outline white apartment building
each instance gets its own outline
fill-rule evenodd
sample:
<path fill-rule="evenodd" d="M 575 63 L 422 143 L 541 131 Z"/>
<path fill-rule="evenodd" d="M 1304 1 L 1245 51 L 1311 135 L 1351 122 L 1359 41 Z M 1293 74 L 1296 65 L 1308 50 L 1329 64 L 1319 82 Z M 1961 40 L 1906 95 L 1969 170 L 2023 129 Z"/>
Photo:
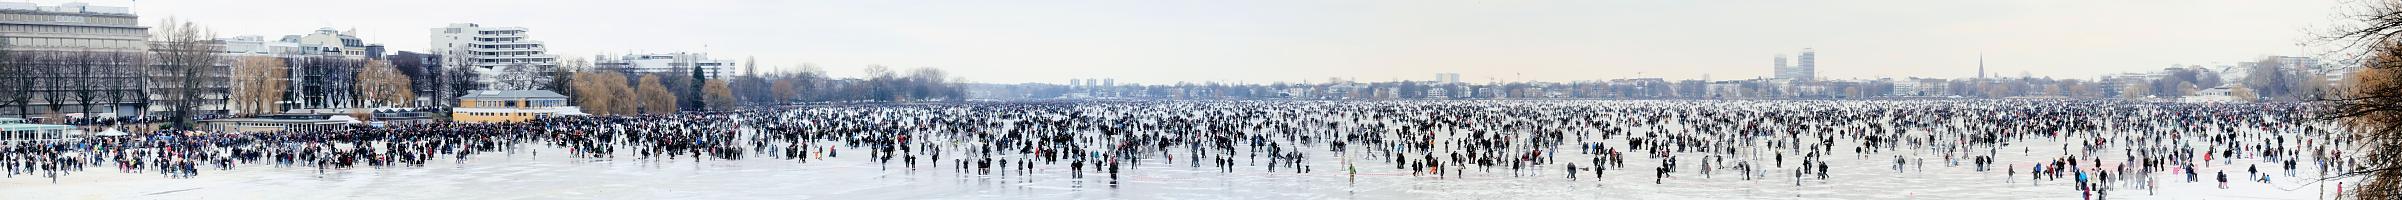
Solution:
<path fill-rule="evenodd" d="M 277 50 L 283 48 L 271 48 L 271 42 L 265 40 L 263 36 L 253 35 L 238 36 L 223 38 L 218 38 L 218 40 L 223 46 L 221 53 L 240 55 L 273 55 L 277 54 Z M 290 44 L 295 50 L 298 44 Z"/>
<path fill-rule="evenodd" d="M 296 56 L 333 56 L 352 59 L 382 59 L 385 50 L 381 44 L 366 43 L 357 37 L 355 31 L 337 31 L 331 27 L 319 29 L 307 35 L 286 35 L 276 40 L 266 40 L 264 36 L 249 35 L 219 38 L 219 42 L 224 45 L 222 53 L 242 55 L 259 55 L 285 57 Z"/>
<path fill-rule="evenodd" d="M 321 28 L 310 34 L 294 36 L 286 36 L 283 41 L 298 44 L 302 51 L 307 54 L 340 56 L 347 58 L 358 58 L 381 59 L 384 52 L 382 44 L 371 44 L 365 43 L 356 36 L 356 31 L 338 31 L 332 28 Z"/>
<path fill-rule="evenodd" d="M 472 23 L 455 23 L 445 27 L 431 29 L 431 46 L 430 53 L 440 55 L 449 60 L 442 62 L 449 67 L 470 67 L 479 73 L 478 81 L 487 85 L 492 85 L 506 68 L 514 66 L 554 67 L 558 65 L 557 56 L 548 53 L 544 42 L 529 39 L 524 27 L 487 27 Z"/>
<path fill-rule="evenodd" d="M 699 68 L 710 80 L 724 80 L 738 74 L 734 68 L 736 65 L 732 60 L 712 59 L 705 53 L 652 53 L 650 54 L 631 54 L 614 57 L 602 56 L 595 56 L 594 69 L 617 71 L 624 73 L 644 74 L 655 73 L 664 73 L 676 76 L 690 76 L 690 69 Z"/>

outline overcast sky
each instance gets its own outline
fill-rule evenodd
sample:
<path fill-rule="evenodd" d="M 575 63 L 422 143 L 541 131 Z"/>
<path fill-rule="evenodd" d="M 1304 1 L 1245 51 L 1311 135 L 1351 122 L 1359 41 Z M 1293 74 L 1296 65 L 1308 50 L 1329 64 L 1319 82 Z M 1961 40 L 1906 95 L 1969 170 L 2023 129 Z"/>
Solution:
<path fill-rule="evenodd" d="M 897 68 L 938 67 L 976 82 L 1064 82 L 1071 78 L 1116 78 L 1120 83 L 1229 82 L 1320 82 L 1336 76 L 1364 81 L 1429 80 L 1435 73 L 1454 72 L 1471 82 L 1523 80 L 1568 81 L 1643 77 L 1732 79 L 1771 76 L 1772 57 L 1816 48 L 1819 76 L 1826 79 L 1974 76 L 1979 53 L 1993 73 L 2016 76 L 2023 72 L 2061 78 L 2091 78 L 2101 74 L 2155 70 L 2177 64 L 2219 65 L 2270 55 L 2317 53 L 2302 46 L 2318 30 L 2335 23 L 2348 0 L 1796 1 L 1673 1 L 1597 0 L 1542 1 L 1410 0 L 1314 1 L 1276 0 L 1134 1 L 1116 0 L 1064 1 L 924 1 L 902 0 L 842 1 L 692 0 L 656 1 L 400 0 L 396 1 L 252 0 L 98 0 L 100 5 L 132 5 L 148 24 L 172 16 L 207 25 L 222 35 L 294 35 L 325 27 L 358 30 L 364 39 L 399 50 L 422 51 L 428 47 L 429 29 L 455 23 L 524 27 L 564 58 L 587 58 L 602 53 L 702 51 L 731 60 L 755 55 L 764 68 L 796 69 L 800 63 L 814 63 L 839 76 L 856 76 L 865 65 L 880 64 Z M 46 5 L 67 1 L 35 0 Z"/>

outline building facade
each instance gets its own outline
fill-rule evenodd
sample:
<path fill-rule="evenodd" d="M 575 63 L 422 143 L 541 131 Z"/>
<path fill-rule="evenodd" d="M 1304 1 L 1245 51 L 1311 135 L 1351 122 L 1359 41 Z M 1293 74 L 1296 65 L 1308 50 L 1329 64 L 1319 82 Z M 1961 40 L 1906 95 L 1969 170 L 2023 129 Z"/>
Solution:
<path fill-rule="evenodd" d="M 105 117 L 142 115 L 150 103 L 147 95 L 151 85 L 141 60 L 148 54 L 148 29 L 138 24 L 139 19 L 126 8 L 70 3 L 48 6 L 19 2 L 0 2 L 0 41 L 5 45 L 0 51 L 7 51 L 9 67 L 0 67 L 0 116 L 6 116 L 42 119 L 53 117 Z"/>
<path fill-rule="evenodd" d="M 331 27 L 319 29 L 309 34 L 285 36 L 280 42 L 294 44 L 298 49 L 298 54 L 309 55 L 335 56 L 356 59 L 384 59 L 383 45 L 366 43 L 357 37 L 355 31 L 337 31 Z"/>
<path fill-rule="evenodd" d="M 1793 68 L 1795 76 L 1790 79 L 1792 80 L 1805 81 L 1815 81 L 1815 50 L 1810 48 L 1806 48 L 1798 55 L 1798 65 Z"/>
<path fill-rule="evenodd" d="M 444 27 L 431 29 L 431 48 L 429 53 L 440 55 L 446 59 L 445 64 L 477 70 L 479 76 L 477 82 L 487 85 L 495 85 L 499 76 L 510 76 L 503 73 L 540 73 L 509 69 L 514 67 L 549 68 L 558 66 L 557 56 L 547 53 L 547 46 L 543 42 L 530 39 L 526 29 L 521 27 L 488 27 L 472 23 L 457 23 Z"/>
<path fill-rule="evenodd" d="M 202 129 L 220 132 L 233 132 L 256 133 L 287 131 L 325 131 L 346 130 L 350 124 L 357 122 L 357 120 L 348 116 L 336 114 L 276 114 L 274 115 L 264 115 L 247 118 L 232 118 L 201 120 Z"/>
<path fill-rule="evenodd" d="M 266 37 L 253 35 L 218 38 L 218 42 L 224 46 L 220 51 L 230 60 L 243 56 L 262 56 L 280 59 L 286 68 L 287 75 L 279 78 L 289 82 L 283 101 L 278 103 L 279 108 L 269 110 L 347 108 L 357 107 L 359 94 L 353 91 L 358 70 L 373 60 L 388 59 L 381 44 L 368 43 L 358 37 L 355 31 L 338 31 L 331 27 L 318 29 L 306 34 L 282 36 L 274 40 L 266 40 Z M 267 113 L 249 113 L 254 114 L 271 114 Z"/>
<path fill-rule="evenodd" d="M 447 98 L 452 96 L 445 86 L 449 79 L 445 79 L 449 70 L 443 68 L 441 64 L 443 60 L 440 55 L 420 53 L 409 51 L 400 51 L 388 57 L 392 65 L 410 79 L 412 85 L 410 90 L 416 94 L 415 105 L 446 105 L 442 102 L 453 102 Z"/>
<path fill-rule="evenodd" d="M 534 119 L 561 116 L 585 115 L 578 107 L 568 105 L 566 96 L 554 92 L 541 90 L 483 90 L 471 92 L 459 98 L 458 107 L 451 109 L 451 119 L 456 122 L 483 123 L 523 122 Z"/>
<path fill-rule="evenodd" d="M 738 73 L 734 72 L 735 64 L 732 60 L 710 59 L 706 53 L 654 53 L 652 54 L 631 54 L 614 57 L 596 56 L 594 64 L 594 69 L 615 71 L 623 73 L 636 74 L 643 74 L 664 73 L 679 76 L 690 76 L 691 70 L 697 68 L 710 80 L 727 80 Z"/>
<path fill-rule="evenodd" d="M 1787 56 L 1783 54 L 1778 54 L 1774 59 L 1773 78 L 1782 80 L 1806 82 L 1815 81 L 1815 53 L 1813 49 L 1805 48 L 1795 60 L 1799 61 L 1797 65 L 1789 65 Z"/>

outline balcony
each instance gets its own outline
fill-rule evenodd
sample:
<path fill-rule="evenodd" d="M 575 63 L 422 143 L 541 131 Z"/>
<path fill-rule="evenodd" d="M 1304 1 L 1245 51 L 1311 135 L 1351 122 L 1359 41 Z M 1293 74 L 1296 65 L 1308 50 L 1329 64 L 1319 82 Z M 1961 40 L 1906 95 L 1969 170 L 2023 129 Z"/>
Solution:
<path fill-rule="evenodd" d="M 534 47 L 530 48 L 470 48 L 469 51 L 480 52 L 539 52 L 546 51 L 546 48 L 538 47 Z"/>
<path fill-rule="evenodd" d="M 526 34 L 520 33 L 508 33 L 504 34 L 476 34 L 472 37 L 477 38 L 519 38 L 526 37 Z"/>
<path fill-rule="evenodd" d="M 515 59 L 538 58 L 556 58 L 556 55 L 546 54 L 520 54 L 518 55 L 476 55 L 472 57 L 475 59 Z"/>
<path fill-rule="evenodd" d="M 539 45 L 543 43 L 537 41 L 526 41 L 520 40 L 518 41 L 475 41 L 470 43 L 473 45 Z"/>

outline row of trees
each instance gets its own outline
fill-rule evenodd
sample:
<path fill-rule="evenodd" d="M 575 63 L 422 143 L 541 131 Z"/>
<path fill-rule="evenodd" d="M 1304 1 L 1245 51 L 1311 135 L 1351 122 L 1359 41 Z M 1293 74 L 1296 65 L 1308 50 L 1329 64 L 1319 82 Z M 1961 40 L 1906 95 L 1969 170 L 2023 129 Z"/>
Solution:
<path fill-rule="evenodd" d="M 30 118 L 36 107 L 45 108 L 52 115 L 45 118 L 58 119 L 60 113 L 79 113 L 89 116 L 104 111 L 119 112 L 118 105 L 140 109 L 163 105 L 165 118 L 173 128 L 188 129 L 193 126 L 193 118 L 209 108 L 205 106 L 223 103 L 232 96 L 232 72 L 217 53 L 223 47 L 215 42 L 214 35 L 195 23 L 169 18 L 151 29 L 148 52 L 91 49 L 74 51 L 17 49 L 11 44 L 0 43 L 0 47 L 10 48 L 0 52 L 0 106 L 13 107 L 18 118 Z M 37 102 L 47 106 L 34 106 Z M 67 110 L 72 105 L 78 109 Z"/>
<path fill-rule="evenodd" d="M 2240 82 L 2244 85 L 2242 93 L 2246 93 L 2246 98 L 2273 101 L 2301 101 L 2318 99 L 2330 94 L 2337 85 L 2326 76 L 2318 70 L 2320 66 L 2308 66 L 2303 63 L 2286 63 L 2290 60 L 2271 57 L 2252 62 L 2245 79 Z"/>
<path fill-rule="evenodd" d="M 281 102 L 287 100 L 289 88 L 292 84 L 289 78 L 291 71 L 283 60 L 274 57 L 262 56 L 246 56 L 238 58 L 233 66 L 235 70 L 233 96 L 237 99 L 230 102 L 237 112 L 244 113 L 278 113 L 283 111 Z"/>
<path fill-rule="evenodd" d="M 1226 84 L 1222 83 L 1179 83 L 1171 85 L 1068 86 L 1049 84 L 977 85 L 986 95 L 978 98 L 1029 99 L 1059 98 L 1072 96 L 1169 99 L 1248 99 L 1271 98 L 1324 99 L 1517 98 L 1686 99 L 1825 99 L 1903 97 L 1940 97 L 1955 96 L 1981 98 L 2035 97 L 2081 98 L 2128 98 L 2133 99 L 2172 98 L 2199 95 L 2202 90 L 2229 85 L 2240 98 L 2293 102 L 2321 94 L 2334 84 L 2322 75 L 2308 68 L 2281 65 L 2276 62 L 2286 59 L 2263 59 L 2262 64 L 2244 64 L 2251 75 L 2231 82 L 2219 76 L 2222 72 L 2196 66 L 2165 69 L 2153 76 L 2111 78 L 2102 80 L 2060 79 L 2045 77 L 2022 77 L 1979 79 L 1934 79 L 1918 78 L 1857 81 L 1823 81 L 1797 82 L 1778 80 L 1744 80 L 1724 81 L 1641 79 L 1566 82 L 1521 82 L 1486 84 L 1441 83 L 1408 81 L 1378 82 L 1354 82 L 1336 79 L 1321 83 Z"/>
<path fill-rule="evenodd" d="M 64 113 L 79 113 L 89 116 L 98 112 L 111 112 L 114 105 L 129 102 L 144 102 L 148 99 L 144 94 L 146 68 L 139 65 L 143 56 L 139 53 L 95 51 L 0 51 L 0 77 L 0 106 L 15 107 L 16 118 L 29 118 L 32 113 L 49 113 L 53 115 Z M 31 110 L 38 107 L 47 112 Z M 36 102 L 47 106 L 33 106 Z M 44 116 L 50 118 L 56 118 L 60 116 Z"/>
<path fill-rule="evenodd" d="M 881 65 L 870 65 L 864 69 L 867 78 L 836 78 L 828 76 L 822 69 L 813 65 L 803 64 L 801 71 L 754 76 L 738 77 L 736 83 L 729 86 L 731 91 L 744 91 L 741 101 L 757 104 L 774 104 L 794 102 L 898 102 L 921 101 L 953 101 L 966 99 L 965 79 L 949 75 L 946 71 L 935 68 L 917 68 L 908 70 L 905 74 Z"/>
<path fill-rule="evenodd" d="M 236 112 L 247 114 L 282 113 L 286 109 L 307 108 L 414 107 L 419 88 L 427 85 L 414 83 L 421 77 L 411 77 L 387 60 L 366 60 L 326 57 L 296 57 L 242 56 L 235 58 L 232 66 L 237 73 L 232 77 L 232 97 L 230 101 Z"/>
<path fill-rule="evenodd" d="M 1870 98 L 1888 96 L 1960 96 L 1977 97 L 2056 96 L 2083 98 L 2106 98 L 2104 84 L 2086 80 L 2038 78 L 2008 78 L 1984 80 L 1907 79 L 1893 80 L 1796 82 L 1784 84 L 1768 81 L 1723 81 L 1636 79 L 1558 83 L 1552 82 L 1523 82 L 1488 84 L 1437 83 L 1408 81 L 1380 82 L 1355 82 L 1336 80 L 1323 83 L 1294 84 L 1290 83 L 1257 84 L 1183 83 L 1168 85 L 1133 85 L 1076 87 L 1048 84 L 976 85 L 976 90 L 987 92 L 981 98 L 1015 99 L 1020 98 L 1042 99 L 1074 96 L 1167 99 L 1251 99 L 1274 98 L 1317 99 L 1536 98 L 1661 99 L 1693 99 Z M 1898 91 L 1897 84 L 1912 84 L 1922 88 Z"/>
<path fill-rule="evenodd" d="M 359 95 L 354 99 L 360 107 L 411 107 L 416 96 L 412 89 L 412 79 L 403 74 L 387 60 L 369 60 L 357 71 L 355 76 L 357 81 L 352 86 Z"/>
<path fill-rule="evenodd" d="M 677 112 L 680 108 L 678 97 L 673 94 L 663 82 L 661 74 L 643 74 L 637 79 L 630 79 L 623 73 L 600 71 L 573 72 L 570 85 L 571 100 L 581 107 L 583 111 L 589 114 L 600 115 L 667 114 Z"/>
<path fill-rule="evenodd" d="M 803 64 L 801 71 L 761 74 L 753 73 L 728 78 L 697 81 L 686 73 L 691 68 L 680 69 L 665 73 L 627 73 L 609 70 L 596 70 L 574 64 L 558 69 L 564 76 L 542 79 L 558 82 L 555 86 L 537 86 L 566 89 L 574 102 L 590 114 L 662 114 L 705 105 L 709 109 L 725 110 L 744 105 L 774 105 L 797 102 L 821 102 L 832 101 L 855 102 L 953 101 L 966 99 L 964 80 L 951 76 L 943 70 L 931 68 L 910 69 L 905 75 L 880 65 L 869 66 L 866 71 L 869 76 L 864 78 L 832 78 L 815 65 Z M 694 99 L 700 100 L 701 104 L 689 103 Z M 688 89 L 697 87 L 700 91 Z"/>

